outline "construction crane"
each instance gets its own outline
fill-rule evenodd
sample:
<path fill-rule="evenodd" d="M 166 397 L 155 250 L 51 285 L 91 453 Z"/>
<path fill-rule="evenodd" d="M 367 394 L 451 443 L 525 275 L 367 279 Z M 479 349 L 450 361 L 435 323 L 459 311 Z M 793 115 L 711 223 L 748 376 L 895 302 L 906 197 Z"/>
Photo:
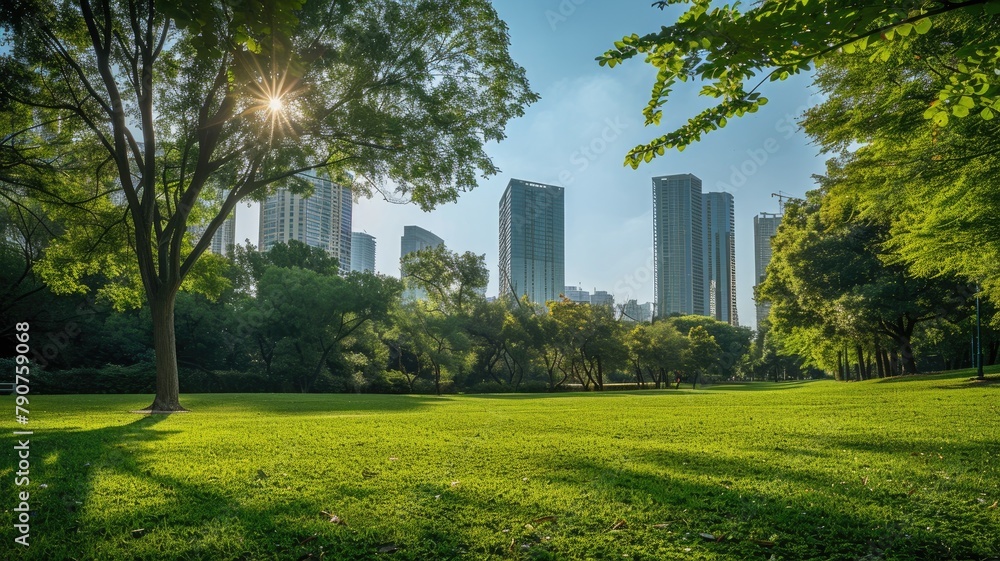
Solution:
<path fill-rule="evenodd" d="M 799 200 L 799 199 L 779 190 L 777 193 L 772 193 L 770 197 L 778 197 L 779 201 L 779 214 L 784 215 L 784 210 L 785 200 Z"/>

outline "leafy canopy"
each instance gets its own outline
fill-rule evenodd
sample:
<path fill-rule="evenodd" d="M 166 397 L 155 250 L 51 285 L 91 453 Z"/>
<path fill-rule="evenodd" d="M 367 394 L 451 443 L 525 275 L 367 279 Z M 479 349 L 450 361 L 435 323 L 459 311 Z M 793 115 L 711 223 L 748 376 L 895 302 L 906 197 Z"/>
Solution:
<path fill-rule="evenodd" d="M 624 37 L 597 59 L 600 65 L 613 67 L 639 55 L 645 55 L 645 62 L 658 69 L 648 105 L 643 109 L 646 125 L 660 125 L 664 107 L 676 83 L 691 81 L 703 84 L 699 95 L 719 100 L 675 130 L 630 150 L 624 162 L 634 168 L 675 147 L 679 151 L 702 138 L 704 134 L 725 126 L 728 119 L 755 112 L 768 101 L 758 90 L 767 81 L 784 80 L 790 76 L 809 71 L 835 53 L 864 51 L 872 64 L 889 62 L 897 44 L 907 49 L 917 37 L 934 32 L 936 19 L 949 12 L 965 12 L 982 20 L 985 27 L 997 25 L 1000 3 L 994 0 L 909 0 L 891 3 L 858 1 L 777 0 L 753 3 L 751 8 L 743 11 L 738 3 L 712 8 L 710 0 L 663 0 L 654 4 L 662 9 L 674 4 L 691 4 L 674 24 L 643 36 L 635 34 Z M 923 117 L 941 126 L 970 115 L 989 120 L 1000 108 L 1000 77 L 994 72 L 1000 59 L 1000 45 L 989 34 L 953 47 L 954 63 L 945 70 L 946 81 L 938 92 L 941 103 L 921 110 Z"/>

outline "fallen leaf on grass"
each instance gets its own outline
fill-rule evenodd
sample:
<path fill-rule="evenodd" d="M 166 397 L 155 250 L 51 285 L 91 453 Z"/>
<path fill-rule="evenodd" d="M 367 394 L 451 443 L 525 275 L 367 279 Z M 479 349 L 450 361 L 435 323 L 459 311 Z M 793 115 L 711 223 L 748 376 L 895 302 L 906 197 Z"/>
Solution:
<path fill-rule="evenodd" d="M 669 525 L 664 523 L 662 524 L 656 524 L 652 525 L 652 528 L 657 529 L 665 529 L 669 527 Z"/>
<path fill-rule="evenodd" d="M 386 544 L 378 547 L 378 552 L 383 554 L 388 553 L 393 553 L 399 550 L 401 548 L 394 544 Z"/>
<path fill-rule="evenodd" d="M 1000 501 L 995 501 L 993 504 L 986 508 L 991 509 L 995 509 L 998 507 L 998 503 L 1000 503 Z"/>
<path fill-rule="evenodd" d="M 775 542 L 766 540 L 751 540 L 758 545 L 765 547 L 773 547 L 775 544 Z"/>
<path fill-rule="evenodd" d="M 535 519 L 532 521 L 534 524 L 538 524 L 546 522 L 553 522 L 557 520 L 557 517 L 553 515 L 548 515 L 550 516 L 546 516 Z"/>
<path fill-rule="evenodd" d="M 131 536 L 134 538 L 139 538 L 145 535 L 146 530 L 143 528 L 139 528 L 141 529 L 136 529 L 131 531 Z"/>
<path fill-rule="evenodd" d="M 868 482 L 868 476 L 865 476 L 861 478 L 862 480 L 862 484 L 863 486 L 867 486 Z"/>
<path fill-rule="evenodd" d="M 394 456 L 389 458 L 390 461 L 398 461 L 398 457 L 394 457 Z"/>
<path fill-rule="evenodd" d="M 611 528 L 612 531 L 622 530 L 623 529 L 627 529 L 628 526 L 626 521 L 624 519 L 620 519 L 615 522 Z"/>
<path fill-rule="evenodd" d="M 699 536 L 704 539 L 708 541 L 716 541 L 717 539 L 715 535 L 710 533 L 700 533 Z"/>
<path fill-rule="evenodd" d="M 454 482 L 453 480 L 450 484 L 451 487 L 455 487 L 459 485 L 460 483 L 460 481 L 456 480 Z"/>

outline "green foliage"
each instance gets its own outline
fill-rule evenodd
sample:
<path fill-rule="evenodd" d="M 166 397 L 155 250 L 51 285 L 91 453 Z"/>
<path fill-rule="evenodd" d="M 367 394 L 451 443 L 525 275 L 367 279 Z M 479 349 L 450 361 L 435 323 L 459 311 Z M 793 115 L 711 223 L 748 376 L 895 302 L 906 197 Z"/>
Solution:
<path fill-rule="evenodd" d="M 806 113 L 805 130 L 826 151 L 834 155 L 822 184 L 835 196 L 847 200 L 862 218 L 888 225 L 886 244 L 916 276 L 956 276 L 980 285 L 984 294 L 995 301 L 1000 297 L 1000 278 L 994 264 L 1000 260 L 1000 233 L 995 218 L 1000 209 L 1000 189 L 996 151 L 998 136 L 997 122 L 985 119 L 955 119 L 944 129 L 912 117 L 912 113 L 926 110 L 937 117 L 975 104 L 971 95 L 940 95 L 941 90 L 956 87 L 947 69 L 955 67 L 955 46 L 973 43 L 986 37 L 999 41 L 996 30 L 971 14 L 941 17 L 935 33 L 916 39 L 911 48 L 884 65 L 884 81 L 871 81 L 869 64 L 861 57 L 844 55 L 833 57 L 819 71 L 816 80 L 827 100 Z"/>
<path fill-rule="evenodd" d="M 392 194 L 428 210 L 476 187 L 478 177 L 498 172 L 484 146 L 503 138 L 506 124 L 536 99 L 521 68 L 509 58 L 507 29 L 487 0 L 369 1 L 239 0 L 72 3 L 41 0 L 0 5 L 0 22 L 7 48 L 0 60 L 0 193 L 9 200 L 30 199 L 65 226 L 37 268 L 53 290 L 71 294 L 88 291 L 86 277 L 102 273 L 108 280 L 99 293 L 120 308 L 151 305 L 159 380 L 154 410 L 179 410 L 176 357 L 169 318 L 178 290 L 196 290 L 215 298 L 227 289 L 221 262 L 202 258 L 213 236 L 243 198 L 261 200 L 280 186 L 305 191 L 300 173 L 322 173 L 361 196 Z"/>
<path fill-rule="evenodd" d="M 755 112 L 768 100 L 757 91 L 766 82 L 780 80 L 821 67 L 836 53 L 863 53 L 870 72 L 879 72 L 896 57 L 912 57 L 912 48 L 924 39 L 941 41 L 940 21 L 954 15 L 977 21 L 976 33 L 967 37 L 967 41 L 950 45 L 946 64 L 937 65 L 937 73 L 946 82 L 935 90 L 941 100 L 953 100 L 953 105 L 919 110 L 923 117 L 940 126 L 948 125 L 949 115 L 959 120 L 973 113 L 987 122 L 1000 107 L 1000 77 L 992 71 L 1000 61 L 1000 44 L 997 40 L 998 12 L 995 2 L 952 2 L 945 0 L 911 0 L 900 3 L 846 3 L 827 0 L 781 0 L 756 3 L 744 11 L 738 3 L 713 8 L 708 0 L 673 0 L 654 3 L 662 9 L 671 4 L 691 4 L 675 23 L 642 37 L 634 33 L 614 43 L 615 47 L 596 59 L 603 66 L 613 67 L 641 54 L 657 71 L 649 102 L 643 111 L 647 125 L 659 125 L 670 94 L 678 82 L 705 82 L 699 95 L 719 100 L 675 130 L 631 150 L 624 161 L 634 169 L 673 148 L 680 151 L 710 132 L 726 125 L 728 119 Z"/>
<path fill-rule="evenodd" d="M 31 548 L 5 548 L 11 561 L 34 559 L 296 559 L 309 555 L 333 559 L 501 559 L 820 559 L 990 559 L 1000 547 L 1000 509 L 991 507 L 1000 497 L 995 414 L 987 405 L 996 399 L 996 385 L 969 383 L 970 370 L 946 375 L 843 384 L 829 382 L 740 384 L 711 390 L 503 396 L 191 395 L 186 399 L 196 413 L 146 418 L 126 413 L 149 402 L 146 396 L 33 396 L 33 451 L 31 508 L 45 515 L 44 532 L 31 531 Z M 15 486 L 4 485 L 1 499 L 11 505 Z M 14 467 L 9 461 L 0 476 L 11 482 Z M 377 553 L 387 543 L 400 548 L 394 555 Z M 13 397 L 0 397 L 0 408 L 13 409 Z M 721 540 L 700 539 L 699 533 L 711 533 Z"/>
<path fill-rule="evenodd" d="M 772 243 L 772 258 L 765 281 L 758 287 L 758 298 L 771 302 L 771 335 L 779 339 L 782 353 L 799 355 L 809 364 L 834 372 L 844 346 L 889 347 L 884 341 L 891 341 L 892 353 L 899 352 L 903 373 L 915 373 L 917 368 L 912 346 L 913 329 L 921 322 L 941 318 L 960 318 L 968 314 L 968 299 L 971 294 L 966 284 L 947 278 L 922 278 L 912 275 L 885 246 L 886 228 L 881 224 L 859 218 L 849 202 L 823 191 L 809 192 L 806 200 L 788 204 L 781 226 Z"/>

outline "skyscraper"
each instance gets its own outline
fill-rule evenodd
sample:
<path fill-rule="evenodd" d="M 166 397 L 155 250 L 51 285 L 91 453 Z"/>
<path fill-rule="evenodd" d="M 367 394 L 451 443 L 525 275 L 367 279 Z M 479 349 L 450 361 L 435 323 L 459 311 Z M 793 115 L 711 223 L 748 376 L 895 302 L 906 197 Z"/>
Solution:
<path fill-rule="evenodd" d="M 766 274 L 766 269 L 772 257 L 772 251 L 771 242 L 782 220 L 781 214 L 762 213 L 754 218 L 755 262 L 755 288 L 764 281 Z M 758 330 L 770 312 L 770 302 L 757 300 L 756 305 L 756 319 Z"/>
<path fill-rule="evenodd" d="M 404 226 L 404 232 L 400 244 L 400 259 L 409 253 L 431 247 L 436 247 L 444 244 L 444 240 L 431 232 L 417 226 L 409 225 L 411 226 Z"/>
<path fill-rule="evenodd" d="M 212 253 L 223 256 L 229 256 L 233 247 L 236 243 L 235 235 L 236 229 L 235 217 L 236 213 L 235 208 L 215 233 L 212 238 L 208 250 Z M 196 225 L 189 225 L 187 229 L 191 236 L 191 243 L 196 244 L 207 229 L 208 222 Z M 229 191 L 222 191 L 221 196 L 223 201 L 229 196 Z M 118 191 L 122 194 L 121 204 L 124 204 L 124 191 Z"/>
<path fill-rule="evenodd" d="M 499 203 L 499 289 L 501 295 L 512 294 L 516 297 L 527 294 L 530 300 L 540 304 L 557 299 L 564 288 L 565 266 L 564 243 L 564 188 L 515 179 L 511 179 Z"/>
<path fill-rule="evenodd" d="M 332 256 L 338 259 L 340 272 L 345 275 L 350 269 L 351 260 L 352 196 L 350 189 L 333 184 L 328 177 L 300 174 L 300 178 L 310 182 L 313 188 L 312 196 L 304 197 L 282 188 L 261 203 L 259 231 L 259 245 L 261 251 L 267 251 L 276 243 L 296 240 L 310 246 L 324 249 Z"/>
<path fill-rule="evenodd" d="M 691 174 L 679 174 L 652 178 L 653 197 L 654 261 L 654 294 L 657 317 L 664 317 L 674 313 L 705 315 L 704 243 L 702 181 Z"/>
<path fill-rule="evenodd" d="M 707 315 L 721 321 L 736 326 L 738 321 L 736 296 L 735 253 L 735 222 L 734 199 L 731 194 L 723 192 L 712 192 L 703 194 L 703 224 L 705 233 L 704 248 L 705 301 L 704 306 Z"/>
<path fill-rule="evenodd" d="M 236 243 L 236 230 L 235 209 L 216 232 L 211 240 L 210 251 L 221 256 L 229 256 L 233 247 Z"/>
<path fill-rule="evenodd" d="M 444 241 L 433 233 L 417 226 L 409 225 L 411 226 L 404 226 L 404 232 L 400 242 L 400 262 L 408 254 L 417 251 L 425 249 L 444 245 Z M 403 294 L 403 300 L 413 300 L 424 299 L 428 296 L 423 289 L 413 287 L 405 290 Z"/>
<path fill-rule="evenodd" d="M 363 232 L 352 232 L 351 251 L 351 271 L 366 272 L 375 272 L 376 241 L 375 237 Z"/>

